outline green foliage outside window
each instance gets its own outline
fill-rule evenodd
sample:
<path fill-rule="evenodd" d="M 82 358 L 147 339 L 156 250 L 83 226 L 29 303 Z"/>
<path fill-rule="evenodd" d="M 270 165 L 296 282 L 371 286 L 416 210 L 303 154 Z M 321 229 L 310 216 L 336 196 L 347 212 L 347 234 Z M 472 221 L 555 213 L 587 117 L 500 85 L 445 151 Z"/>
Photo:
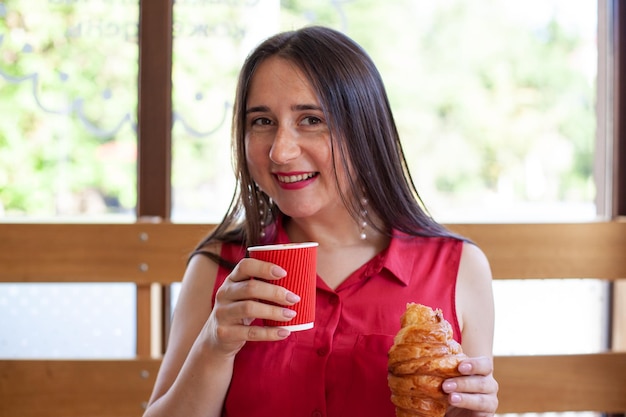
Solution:
<path fill-rule="evenodd" d="M 595 194 L 592 175 L 595 127 L 595 45 L 562 20 L 555 2 L 544 2 L 543 10 L 555 10 L 551 17 L 530 23 L 518 18 L 511 8 L 516 2 L 501 0 L 463 0 L 436 2 L 407 0 L 383 1 L 368 0 L 336 1 L 275 0 L 225 1 L 176 1 L 174 34 L 173 97 L 175 115 L 173 181 L 175 203 L 206 211 L 206 199 L 228 200 L 231 192 L 219 182 L 231 175 L 228 148 L 231 104 L 236 73 L 245 55 L 261 38 L 277 31 L 318 22 L 344 31 L 363 45 L 377 63 L 386 82 L 413 176 L 424 199 L 434 209 L 471 202 L 483 204 L 497 197 L 509 201 L 592 202 Z M 137 16 L 139 3 L 121 0 L 7 0 L 0 3 L 0 211 L 7 216 L 38 215 L 46 216 L 93 213 L 133 213 L 136 197 Z"/>

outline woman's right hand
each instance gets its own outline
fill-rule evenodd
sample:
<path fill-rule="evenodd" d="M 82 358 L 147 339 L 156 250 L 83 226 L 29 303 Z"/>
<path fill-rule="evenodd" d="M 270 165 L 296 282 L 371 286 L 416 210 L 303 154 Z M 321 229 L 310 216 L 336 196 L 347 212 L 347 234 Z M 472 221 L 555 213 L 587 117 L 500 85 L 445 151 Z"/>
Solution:
<path fill-rule="evenodd" d="M 269 319 L 288 322 L 295 315 L 288 307 L 300 301 L 298 297 L 272 282 L 285 276 L 286 272 L 273 264 L 250 258 L 241 260 L 217 291 L 212 306 L 210 302 L 218 272 L 218 264 L 206 256 L 195 255 L 191 259 L 185 272 L 169 336 L 168 344 L 146 413 L 145 417 L 181 415 L 188 416 L 218 416 L 222 414 L 222 406 L 232 378 L 235 356 L 248 340 L 261 341 L 281 340 L 289 336 L 290 332 L 283 329 L 250 325 L 254 319 Z M 220 253 L 218 246 L 214 253 Z"/>
<path fill-rule="evenodd" d="M 288 321 L 295 317 L 295 311 L 287 308 L 300 300 L 299 296 L 280 286 L 263 280 L 271 281 L 282 278 L 286 275 L 286 271 L 277 265 L 250 258 L 244 258 L 236 266 L 216 292 L 215 303 L 212 311 L 202 331 L 204 339 L 210 348 L 217 350 L 226 355 L 235 355 L 244 345 L 246 341 L 265 341 L 282 340 L 290 335 L 290 331 L 281 328 L 257 326 L 250 325 L 256 319 L 268 319 L 280 321 Z M 265 302 L 271 302 L 279 305 L 272 305 Z M 255 277 L 260 279 L 251 279 Z"/>

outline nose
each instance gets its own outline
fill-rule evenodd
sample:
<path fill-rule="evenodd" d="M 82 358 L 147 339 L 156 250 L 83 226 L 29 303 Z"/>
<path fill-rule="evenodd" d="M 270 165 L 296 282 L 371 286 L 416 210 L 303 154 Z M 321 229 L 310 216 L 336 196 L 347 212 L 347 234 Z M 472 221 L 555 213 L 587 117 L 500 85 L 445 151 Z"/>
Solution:
<path fill-rule="evenodd" d="M 269 156 L 271 161 L 277 164 L 282 165 L 287 163 L 300 155 L 301 150 L 297 140 L 297 134 L 287 127 L 278 127 L 270 151 Z"/>

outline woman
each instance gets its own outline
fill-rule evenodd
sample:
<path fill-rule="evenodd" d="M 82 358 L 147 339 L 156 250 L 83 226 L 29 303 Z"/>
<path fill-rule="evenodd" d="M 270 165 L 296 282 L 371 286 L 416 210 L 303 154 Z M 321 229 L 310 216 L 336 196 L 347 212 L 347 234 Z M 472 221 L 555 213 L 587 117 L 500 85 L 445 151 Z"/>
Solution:
<path fill-rule="evenodd" d="M 492 415 L 497 408 L 497 384 L 492 375 L 493 306 L 490 269 L 482 251 L 472 244 L 448 231 L 425 214 L 409 174 L 381 77 L 368 55 L 348 37 L 328 28 L 312 27 L 276 35 L 258 46 L 247 59 L 240 73 L 233 115 L 233 145 L 238 186 L 227 216 L 190 257 L 173 321 L 168 346 L 145 416 L 394 416 L 387 380 L 387 353 L 399 328 L 399 319 L 408 301 L 442 309 L 469 359 L 458 365 L 463 376 L 444 381 L 450 404 L 448 415 Z M 246 246 L 282 242 L 318 241 L 316 320 L 314 329 L 298 332 L 261 326 L 263 318 L 288 322 L 295 314 L 289 307 L 300 301 L 298 296 L 270 282 L 249 279 L 255 277 L 270 281 L 286 275 L 280 267 L 245 257 Z"/>

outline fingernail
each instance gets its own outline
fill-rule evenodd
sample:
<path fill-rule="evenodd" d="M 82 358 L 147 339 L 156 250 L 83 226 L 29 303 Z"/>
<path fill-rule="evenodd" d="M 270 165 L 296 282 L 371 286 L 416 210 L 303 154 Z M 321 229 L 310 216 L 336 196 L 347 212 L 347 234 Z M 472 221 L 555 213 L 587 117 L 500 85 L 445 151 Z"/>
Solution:
<path fill-rule="evenodd" d="M 291 332 L 290 331 L 285 329 L 279 328 L 277 331 L 278 336 L 282 338 L 285 338 L 289 336 Z"/>
<path fill-rule="evenodd" d="M 470 374 L 472 371 L 472 365 L 469 363 L 461 363 L 458 368 L 459 371 L 464 374 Z"/>
<path fill-rule="evenodd" d="M 281 278 L 287 275 L 287 272 L 282 268 L 278 266 L 273 266 L 271 270 L 271 272 L 274 277 Z"/>
<path fill-rule="evenodd" d="M 288 318 L 292 318 L 296 316 L 297 312 L 293 310 L 288 309 L 284 308 L 286 309 L 283 309 L 283 315 Z"/>
<path fill-rule="evenodd" d="M 462 399 L 460 394 L 455 393 L 450 395 L 450 403 L 455 404 L 460 403 Z"/>
<path fill-rule="evenodd" d="M 295 303 L 299 302 L 301 298 L 298 295 L 291 292 L 287 292 L 286 296 L 286 300 L 291 303 Z"/>
<path fill-rule="evenodd" d="M 456 390 L 457 388 L 457 386 L 456 382 L 452 381 L 445 381 L 442 386 L 442 387 L 445 392 L 452 392 Z"/>

